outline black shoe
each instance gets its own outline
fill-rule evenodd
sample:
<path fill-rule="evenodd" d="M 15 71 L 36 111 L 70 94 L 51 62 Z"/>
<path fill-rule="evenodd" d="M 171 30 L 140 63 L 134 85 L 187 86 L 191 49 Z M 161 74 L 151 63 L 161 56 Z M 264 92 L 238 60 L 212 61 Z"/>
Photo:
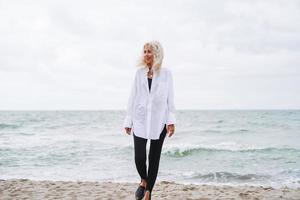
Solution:
<path fill-rule="evenodd" d="M 139 186 L 136 191 L 135 194 L 135 199 L 138 200 L 142 200 L 145 194 L 145 189 L 147 189 L 143 186 L 139 185 Z"/>

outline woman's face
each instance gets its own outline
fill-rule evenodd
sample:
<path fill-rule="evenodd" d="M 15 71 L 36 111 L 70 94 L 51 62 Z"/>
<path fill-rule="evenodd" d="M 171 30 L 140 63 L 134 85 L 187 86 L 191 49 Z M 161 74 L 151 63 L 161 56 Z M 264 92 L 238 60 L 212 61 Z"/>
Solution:
<path fill-rule="evenodd" d="M 144 48 L 144 61 L 147 65 L 148 66 L 152 66 L 154 57 L 153 55 L 153 51 L 151 46 L 149 45 L 145 45 Z"/>

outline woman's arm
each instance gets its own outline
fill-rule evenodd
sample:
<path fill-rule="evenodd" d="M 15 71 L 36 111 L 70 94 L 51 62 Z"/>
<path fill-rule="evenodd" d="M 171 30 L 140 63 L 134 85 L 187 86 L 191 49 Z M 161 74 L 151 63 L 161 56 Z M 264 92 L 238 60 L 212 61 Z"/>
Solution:
<path fill-rule="evenodd" d="M 167 101 L 168 108 L 167 119 L 168 130 L 170 133 L 169 137 L 174 133 L 175 129 L 174 125 L 176 122 L 175 112 L 176 110 L 174 102 L 174 88 L 172 72 L 170 70 L 169 73 L 169 85 Z"/>
<path fill-rule="evenodd" d="M 127 134 L 128 133 L 126 128 L 127 128 L 131 129 L 132 127 L 132 117 L 134 102 L 135 97 L 137 88 L 137 72 L 136 72 L 134 81 L 132 85 L 131 92 L 128 100 L 127 107 L 126 116 L 124 121 L 123 126 L 126 130 Z M 130 134 L 130 129 L 129 132 Z"/>

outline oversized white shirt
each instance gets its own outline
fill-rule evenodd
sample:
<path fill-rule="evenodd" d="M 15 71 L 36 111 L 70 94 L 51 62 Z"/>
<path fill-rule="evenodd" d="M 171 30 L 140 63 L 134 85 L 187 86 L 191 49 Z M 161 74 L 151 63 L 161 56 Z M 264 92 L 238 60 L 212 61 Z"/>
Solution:
<path fill-rule="evenodd" d="M 136 71 L 135 77 L 128 102 L 126 116 L 123 125 L 124 128 L 127 127 L 131 128 L 135 135 L 146 139 L 150 139 L 154 140 L 159 139 L 160 134 L 163 129 L 165 124 L 176 124 L 175 112 L 174 97 L 173 78 L 172 74 L 170 70 L 166 68 L 161 68 L 159 74 L 155 73 L 153 75 L 151 87 L 151 90 L 149 91 L 147 75 L 148 69 L 147 67 L 143 67 Z"/>

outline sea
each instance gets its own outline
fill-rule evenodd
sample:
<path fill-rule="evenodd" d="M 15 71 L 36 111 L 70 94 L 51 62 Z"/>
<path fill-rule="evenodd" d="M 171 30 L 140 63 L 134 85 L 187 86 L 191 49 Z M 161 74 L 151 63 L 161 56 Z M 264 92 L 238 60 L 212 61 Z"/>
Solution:
<path fill-rule="evenodd" d="M 276 188 L 285 186 L 295 188 L 300 187 L 300 110 L 176 110 L 177 122 L 175 128 L 175 134 L 171 137 L 166 136 L 161 154 L 158 175 L 156 181 L 173 181 L 185 184 L 240 185 L 271 186 Z M 125 110 L 104 110 L 102 111 L 0 111 L 0 179 L 17 179 L 79 181 L 141 182 L 134 161 L 134 152 L 133 135 L 126 134 L 122 127 L 125 114 Z M 147 156 L 150 146 L 150 139 L 147 143 Z"/>

